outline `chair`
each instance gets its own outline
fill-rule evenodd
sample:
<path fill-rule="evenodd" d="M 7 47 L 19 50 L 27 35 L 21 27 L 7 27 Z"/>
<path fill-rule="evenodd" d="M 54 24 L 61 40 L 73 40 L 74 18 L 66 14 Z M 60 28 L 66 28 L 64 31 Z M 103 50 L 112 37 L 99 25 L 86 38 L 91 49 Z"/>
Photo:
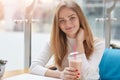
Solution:
<path fill-rule="evenodd" d="M 99 66 L 100 80 L 120 80 L 120 49 L 105 49 L 104 53 Z"/>

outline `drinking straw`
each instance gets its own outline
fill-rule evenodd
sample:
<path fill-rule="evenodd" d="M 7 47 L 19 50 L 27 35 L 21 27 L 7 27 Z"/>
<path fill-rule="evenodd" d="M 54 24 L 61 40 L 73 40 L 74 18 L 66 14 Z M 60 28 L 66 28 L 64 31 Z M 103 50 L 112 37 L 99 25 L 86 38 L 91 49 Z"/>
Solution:
<path fill-rule="evenodd" d="M 76 46 L 75 43 L 73 47 L 74 53 L 74 58 L 76 61 L 76 52 L 75 54 L 76 50 Z"/>

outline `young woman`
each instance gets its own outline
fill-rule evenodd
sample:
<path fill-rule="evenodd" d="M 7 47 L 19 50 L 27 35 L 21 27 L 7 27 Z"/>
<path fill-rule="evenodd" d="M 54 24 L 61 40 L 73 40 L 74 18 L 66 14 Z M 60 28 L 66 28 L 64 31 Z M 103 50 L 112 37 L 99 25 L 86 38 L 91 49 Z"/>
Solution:
<path fill-rule="evenodd" d="M 72 1 L 64 1 L 62 0 L 58 5 L 54 16 L 53 25 L 50 42 L 47 43 L 43 51 L 41 52 L 42 56 L 40 56 L 32 62 L 32 64 L 30 68 L 30 72 L 34 74 L 45 76 L 54 77 L 59 78 L 65 80 L 75 80 L 81 76 L 81 80 L 95 80 L 99 79 L 99 64 L 102 57 L 104 51 L 105 45 L 103 41 L 96 38 L 93 38 L 92 31 L 91 33 L 90 27 L 79 5 L 76 3 Z M 81 73 L 80 73 L 74 68 L 73 67 L 69 67 L 68 62 L 68 54 L 74 51 L 73 47 L 75 46 L 76 47 L 76 51 L 83 56 L 82 57 L 82 66 Z M 47 63 L 52 55 L 54 55 L 55 63 L 58 70 L 51 70 L 47 68 L 45 68 L 46 63 Z"/>

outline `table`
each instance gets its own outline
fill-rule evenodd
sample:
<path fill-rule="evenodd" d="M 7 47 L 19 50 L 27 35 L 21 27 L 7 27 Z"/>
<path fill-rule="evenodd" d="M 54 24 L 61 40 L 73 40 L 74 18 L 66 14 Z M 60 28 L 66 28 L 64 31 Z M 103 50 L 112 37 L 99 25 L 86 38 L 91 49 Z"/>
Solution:
<path fill-rule="evenodd" d="M 28 69 L 24 69 L 20 70 L 22 69 L 9 71 L 4 73 L 3 79 L 6 78 L 18 75 L 25 73 L 29 73 L 29 69 L 27 68 Z"/>
<path fill-rule="evenodd" d="M 7 72 L 5 72 L 5 73 L 2 80 L 60 80 L 62 79 L 53 78 L 49 77 L 41 76 L 30 74 L 29 73 L 29 69 L 25 69 L 21 70 L 15 70 Z"/>

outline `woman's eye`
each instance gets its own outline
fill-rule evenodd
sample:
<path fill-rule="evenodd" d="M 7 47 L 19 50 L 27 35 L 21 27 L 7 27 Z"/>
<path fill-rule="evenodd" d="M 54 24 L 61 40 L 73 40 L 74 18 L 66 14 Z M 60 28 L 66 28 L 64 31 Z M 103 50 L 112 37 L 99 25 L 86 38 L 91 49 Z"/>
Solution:
<path fill-rule="evenodd" d="M 75 17 L 71 17 L 70 19 L 71 21 L 75 20 Z"/>
<path fill-rule="evenodd" d="M 65 23 L 65 20 L 60 20 L 59 23 L 61 24 Z"/>

